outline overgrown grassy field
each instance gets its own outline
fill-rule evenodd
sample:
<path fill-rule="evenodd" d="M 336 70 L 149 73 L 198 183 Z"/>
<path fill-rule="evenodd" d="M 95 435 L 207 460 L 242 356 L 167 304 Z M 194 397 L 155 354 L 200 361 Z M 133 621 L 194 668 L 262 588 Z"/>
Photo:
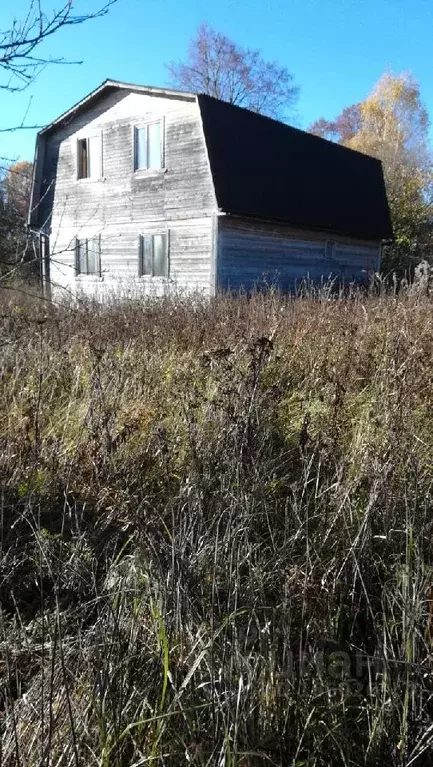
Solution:
<path fill-rule="evenodd" d="M 177 300 L 104 306 L 58 307 L 5 294 L 0 307 L 1 423 L 0 697 L 1 765 L 9 767 L 137 767 L 141 765 L 244 767 L 344 767 L 433 764 L 433 301 L 424 287 L 414 286 L 396 295 L 307 296 L 290 299 L 274 294 L 219 298 L 209 302 Z"/>

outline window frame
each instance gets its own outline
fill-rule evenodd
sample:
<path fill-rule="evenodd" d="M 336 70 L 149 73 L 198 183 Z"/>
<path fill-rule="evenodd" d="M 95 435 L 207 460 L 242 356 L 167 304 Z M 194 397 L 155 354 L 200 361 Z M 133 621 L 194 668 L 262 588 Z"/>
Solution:
<path fill-rule="evenodd" d="M 165 170 L 165 121 L 164 117 L 154 119 L 150 119 L 142 122 L 135 123 L 132 127 L 132 165 L 134 174 L 142 174 L 157 173 Z M 149 152 L 150 148 L 149 135 L 149 126 L 159 124 L 160 128 L 160 167 L 137 167 L 137 149 L 138 145 L 137 136 L 137 131 L 145 129 L 147 133 L 146 137 L 147 143 L 147 163 L 149 160 Z"/>
<path fill-rule="evenodd" d="M 138 245 L 138 278 L 141 280 L 146 280 L 150 279 L 155 280 L 163 280 L 168 281 L 170 278 L 170 242 L 169 231 L 158 231 L 151 233 L 148 232 L 140 233 Z M 155 246 L 155 238 L 159 236 L 162 237 L 163 244 L 165 246 L 166 275 L 154 275 L 154 268 Z M 151 272 L 144 272 L 144 244 L 145 238 L 151 238 L 152 242 L 151 267 Z"/>
<path fill-rule="evenodd" d="M 103 138 L 102 131 L 98 131 L 77 137 L 76 142 L 76 178 L 77 182 L 93 182 L 101 180 L 103 176 Z M 94 175 L 90 175 L 84 176 L 80 175 L 82 166 L 80 145 L 85 141 L 87 146 L 87 166 L 89 166 L 89 159 L 91 159 L 90 146 L 90 139 L 98 139 L 99 155 L 96 171 Z M 90 161 L 90 169 L 92 167 Z"/>
<path fill-rule="evenodd" d="M 101 260 L 101 234 L 82 238 L 75 237 L 75 246 L 74 250 L 75 254 L 75 277 L 80 278 L 98 280 L 102 279 Z M 88 264 L 89 242 L 96 241 L 97 243 L 96 258 L 97 266 L 97 270 L 93 272 L 81 271 L 80 254 L 80 248 L 82 243 L 86 243 L 86 253 L 87 267 L 88 269 Z"/>

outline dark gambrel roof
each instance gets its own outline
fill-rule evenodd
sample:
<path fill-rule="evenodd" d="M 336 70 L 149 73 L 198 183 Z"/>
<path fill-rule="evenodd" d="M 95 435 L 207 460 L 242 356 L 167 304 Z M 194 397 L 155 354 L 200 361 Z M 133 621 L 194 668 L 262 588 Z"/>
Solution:
<path fill-rule="evenodd" d="M 218 205 L 223 212 L 283 222 L 293 226 L 332 232 L 368 240 L 378 240 L 392 237 L 392 230 L 381 164 L 378 160 L 250 111 L 204 95 L 198 97 Z"/>

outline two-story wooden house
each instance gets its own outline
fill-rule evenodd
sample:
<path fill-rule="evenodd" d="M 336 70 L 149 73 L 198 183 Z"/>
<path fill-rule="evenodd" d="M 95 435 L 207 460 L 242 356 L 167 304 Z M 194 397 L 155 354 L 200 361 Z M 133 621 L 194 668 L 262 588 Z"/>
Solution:
<path fill-rule="evenodd" d="M 173 289 L 212 294 L 221 289 L 251 289 L 254 285 L 277 284 L 285 291 L 306 277 L 316 280 L 334 275 L 348 281 L 360 279 L 379 267 L 382 241 L 393 234 L 380 161 L 254 113 L 207 96 L 107 81 L 38 134 L 29 225 L 42 242 L 44 280 L 54 288 L 101 295 L 138 291 L 158 293 Z"/>

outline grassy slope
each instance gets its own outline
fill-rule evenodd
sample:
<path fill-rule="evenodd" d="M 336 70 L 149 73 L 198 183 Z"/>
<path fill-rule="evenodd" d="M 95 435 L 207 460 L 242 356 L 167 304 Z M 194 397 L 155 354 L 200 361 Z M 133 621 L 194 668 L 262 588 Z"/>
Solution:
<path fill-rule="evenodd" d="M 398 298 L 355 296 L 345 301 L 304 298 L 287 302 L 275 295 L 219 299 L 209 304 L 176 302 L 62 309 L 32 302 L 4 303 L 1 308 L 1 464 L 2 520 L 0 656 L 2 765 L 91 765 L 109 767 L 152 764 L 252 766 L 431 765 L 432 675 L 430 609 L 433 605 L 432 549 L 433 303 L 413 288 Z"/>

